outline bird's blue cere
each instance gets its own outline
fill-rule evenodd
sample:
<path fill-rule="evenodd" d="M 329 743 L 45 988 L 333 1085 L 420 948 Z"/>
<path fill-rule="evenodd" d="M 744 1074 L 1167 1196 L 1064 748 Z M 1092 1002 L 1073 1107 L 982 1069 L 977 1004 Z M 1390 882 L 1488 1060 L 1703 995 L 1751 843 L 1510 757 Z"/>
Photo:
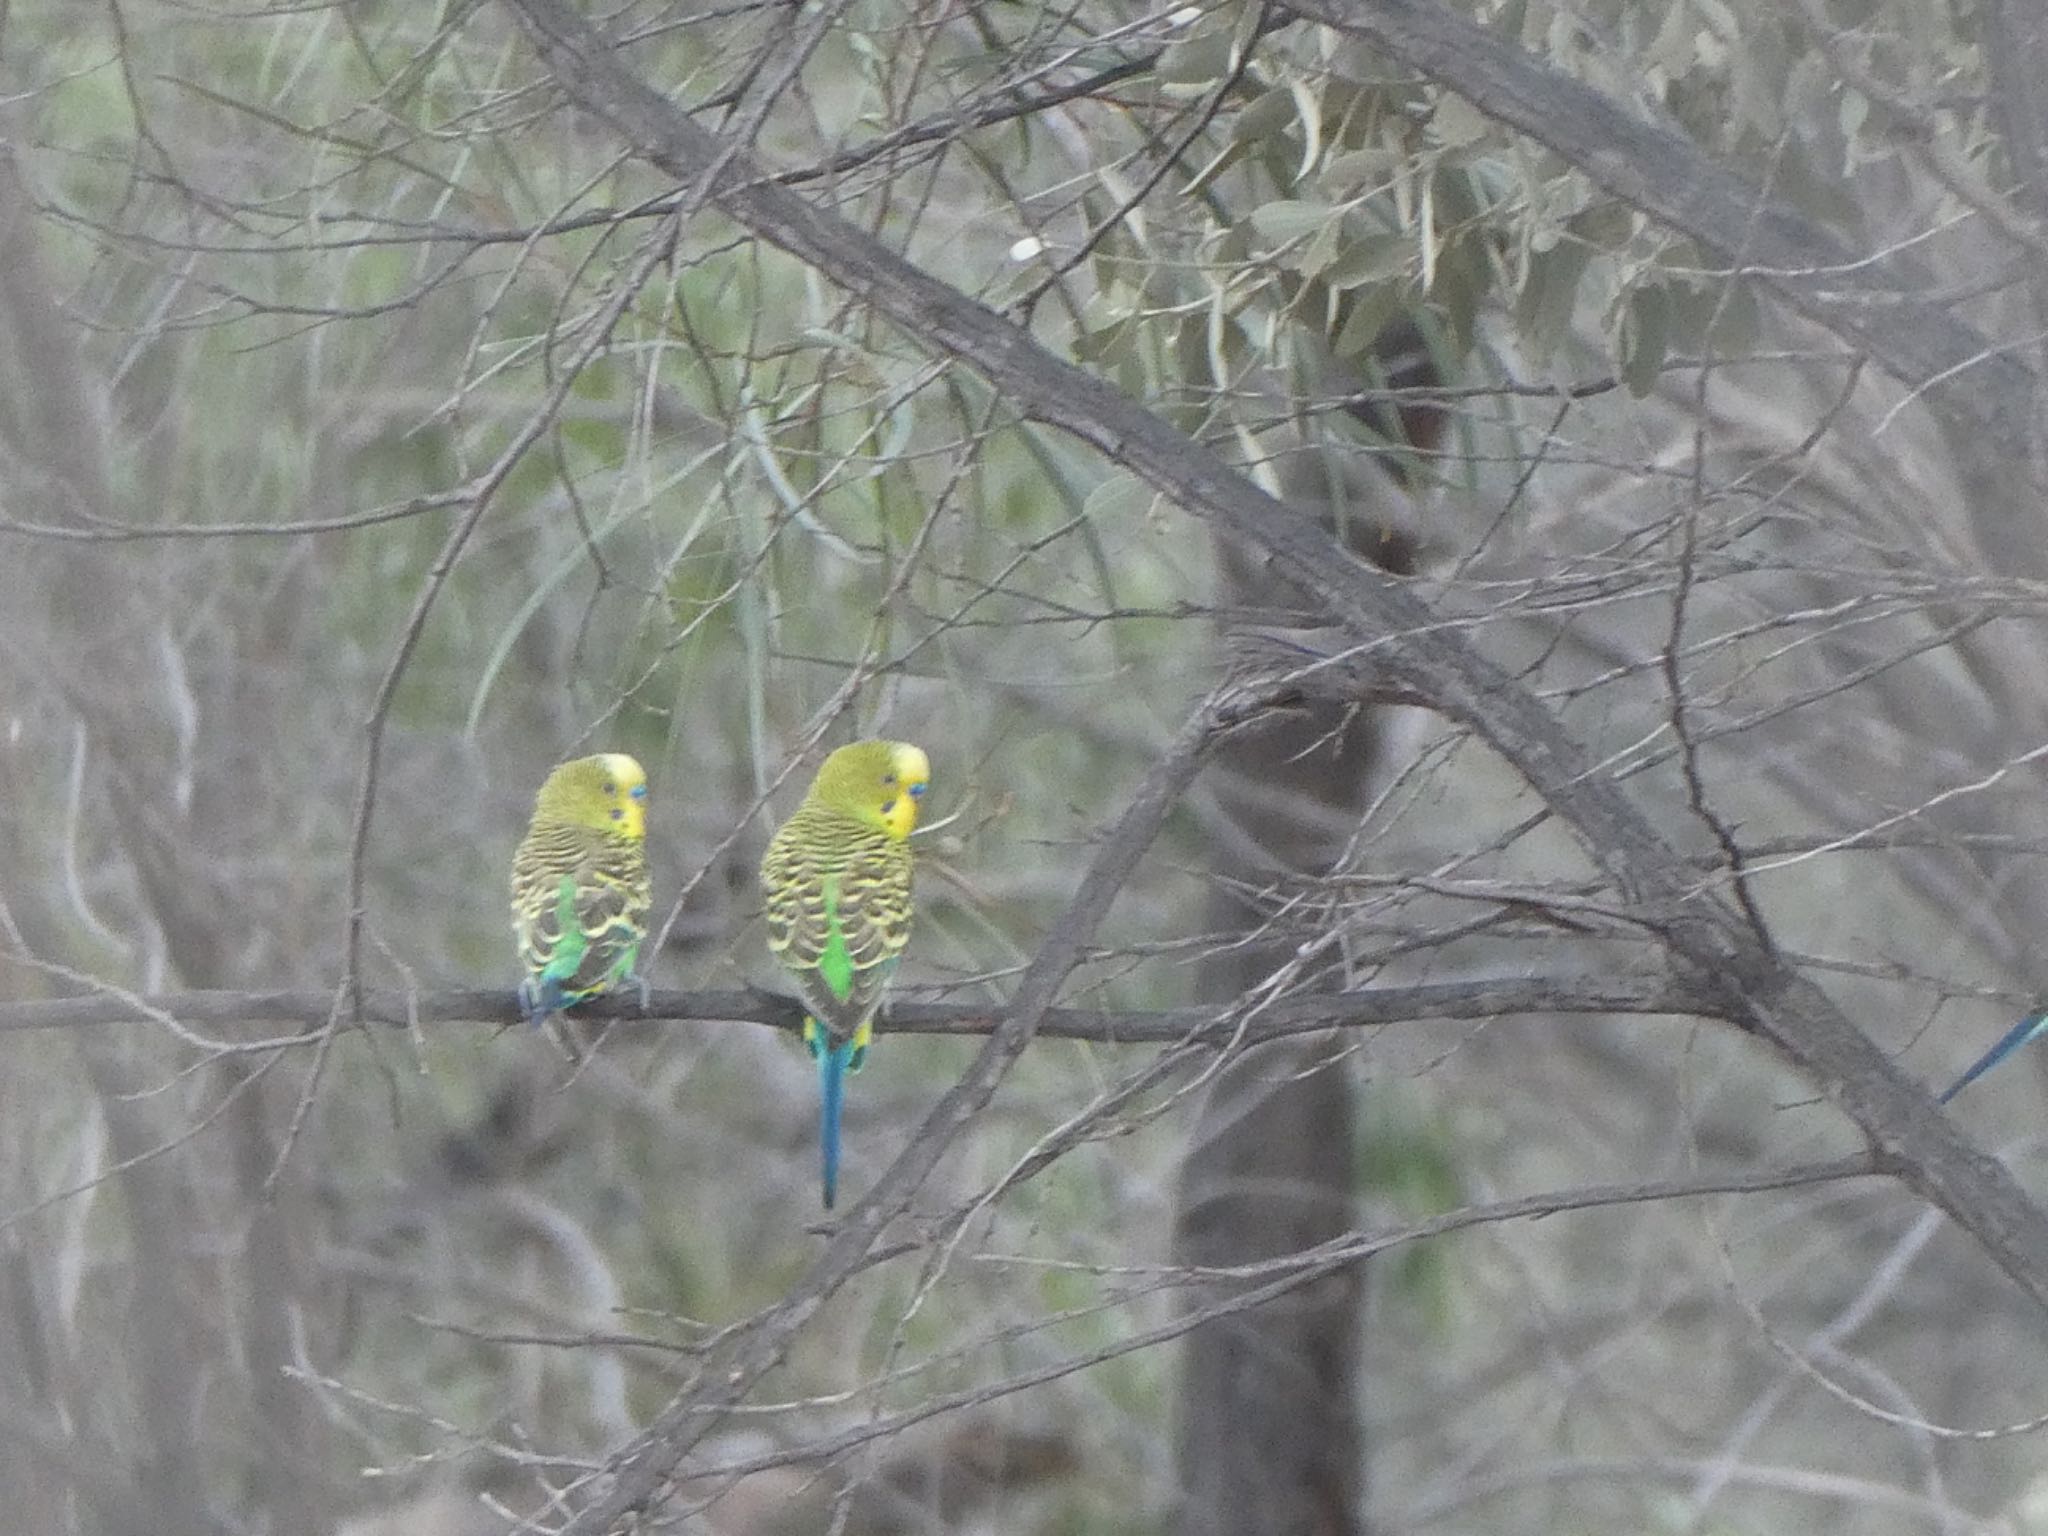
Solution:
<path fill-rule="evenodd" d="M 908 792 L 913 799 L 921 799 L 929 786 L 919 783 L 909 786 Z"/>
<path fill-rule="evenodd" d="M 646 796 L 647 790 L 645 784 L 633 785 L 629 792 L 630 797 L 636 800 L 643 800 Z"/>

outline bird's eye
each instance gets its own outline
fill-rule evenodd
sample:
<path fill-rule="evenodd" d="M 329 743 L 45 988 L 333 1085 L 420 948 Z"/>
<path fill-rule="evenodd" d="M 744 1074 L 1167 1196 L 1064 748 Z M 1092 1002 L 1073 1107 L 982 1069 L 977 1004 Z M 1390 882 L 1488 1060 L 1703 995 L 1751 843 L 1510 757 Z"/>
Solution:
<path fill-rule="evenodd" d="M 916 783 L 909 786 L 908 792 L 913 799 L 920 799 L 926 791 L 927 785 L 920 783 Z"/>
<path fill-rule="evenodd" d="M 896 777 L 893 773 L 883 774 L 881 781 L 884 785 L 890 785 L 896 783 Z"/>
<path fill-rule="evenodd" d="M 603 785 L 603 793 L 607 796 L 613 796 L 616 792 L 616 785 L 612 783 L 608 782 Z"/>

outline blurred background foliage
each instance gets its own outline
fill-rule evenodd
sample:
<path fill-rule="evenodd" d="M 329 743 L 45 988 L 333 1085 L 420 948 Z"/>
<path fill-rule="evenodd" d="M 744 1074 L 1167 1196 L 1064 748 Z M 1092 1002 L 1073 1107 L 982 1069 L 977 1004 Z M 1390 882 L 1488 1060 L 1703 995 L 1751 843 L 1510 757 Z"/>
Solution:
<path fill-rule="evenodd" d="M 996 1004 L 1066 903 L 1104 825 L 1226 663 L 1219 624 L 1316 619 L 1217 552 L 1205 527 L 680 189 L 562 101 L 506 8 L 462 3 L 243 7 L 21 0 L 0 8 L 1 985 L 7 997 L 341 986 L 361 835 L 364 980 L 390 987 L 511 986 L 504 870 L 546 767 L 585 750 L 632 750 L 650 767 L 660 987 L 768 985 L 752 869 L 819 749 L 861 733 L 922 741 L 936 766 L 907 995 Z M 2021 660 L 2040 601 L 2033 445 L 1958 441 L 1952 419 L 1769 299 L 1725 252 L 1657 221 L 1423 74 L 1279 6 L 857 2 L 821 5 L 627 3 L 601 17 L 633 68 L 794 186 L 1106 377 L 1430 594 L 1574 729 L 1888 1046 L 1943 1069 L 2029 996 L 2039 851 L 2024 757 L 2043 724 Z M 187 1029 L 162 1012 L 116 1029 L 7 1037 L 3 1459 L 23 1530 L 461 1533 L 559 1524 L 601 1460 L 678 1389 L 706 1338 L 774 1303 L 814 1252 L 812 1070 L 791 1041 L 731 1022 L 585 1029 L 576 1063 L 542 1040 L 483 1028 Z M 1399 1246 L 1335 1315 L 1360 1434 L 1337 1518 L 1390 1530 L 1757 1530 L 1823 1509 L 1831 1530 L 1915 1530 L 2011 1496 L 2036 1440 L 1955 1443 L 1919 1421 L 1981 1426 L 2038 1414 L 2035 1321 L 1984 1264 L 1893 1190 L 1852 1184 L 1745 1201 L 1647 1203 Z M 920 1200 L 905 1252 L 836 1295 L 748 1410 L 721 1428 L 673 1506 L 706 1531 L 1120 1531 L 1177 1525 L 1180 1356 L 1121 1343 L 1181 1315 L 1175 1193 L 1213 1063 L 1125 1097 L 1144 1052 L 1043 1040 Z M 1415 711 L 1379 711 L 1357 760 L 1315 735 L 1285 754 L 1322 787 L 1212 769 L 1119 901 L 1064 1001 L 1109 1010 L 1231 1000 L 1204 961 L 1276 944 L 1281 990 L 1642 966 L 1642 937 L 1582 914 L 1591 868 L 1490 756 Z M 2039 256 L 1976 6 L 1508 1 L 1455 9 L 1867 252 L 1908 247 L 1961 314 L 2033 357 Z M 1700 1023 L 1563 1017 L 1344 1032 L 1300 1072 L 1341 1078 L 1331 1122 L 1262 1131 L 1332 1149 L 1338 1225 L 1398 1225 L 1484 1198 L 1824 1156 L 1852 1142 L 1755 1048 Z M 885 1037 L 851 1098 L 849 1174 L 858 1194 L 971 1056 L 971 1042 Z M 982 1192 L 1064 1127 L 1074 1145 L 982 1209 Z M 1811 1334 L 1833 1395 L 1781 1352 Z M 1897 821 L 1920 841 L 1850 848 Z"/>

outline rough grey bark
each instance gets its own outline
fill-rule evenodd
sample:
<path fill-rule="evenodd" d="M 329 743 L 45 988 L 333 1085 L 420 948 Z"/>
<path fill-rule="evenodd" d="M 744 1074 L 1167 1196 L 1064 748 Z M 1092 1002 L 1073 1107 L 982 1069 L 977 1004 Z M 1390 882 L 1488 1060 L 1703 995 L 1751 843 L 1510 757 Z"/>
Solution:
<path fill-rule="evenodd" d="M 1365 1277 L 1360 1265 L 1325 1276 L 1259 1308 L 1201 1325 L 1189 1334 L 1179 1390 L 1177 1448 L 1180 1506 L 1173 1528 L 1184 1536 L 1302 1536 L 1358 1531 L 1364 1452 L 1358 1417 L 1357 1342 Z M 1349 1229 L 1352 1217 L 1354 1095 L 1338 1041 L 1309 1039 L 1252 1046 L 1220 1070 L 1196 1123 L 1195 1142 L 1183 1168 L 1176 1238 L 1178 1261 L 1203 1267 L 1243 1264 L 1308 1249 Z M 1241 989 L 1273 954 L 1252 947 L 1212 958 L 1199 969 L 1206 989 L 1221 995 Z M 1242 761 L 1257 753 L 1280 761 L 1296 732 L 1267 732 L 1232 753 Z M 1249 915 L 1230 894 L 1218 893 L 1210 916 L 1241 927 Z M 1190 1304 L 1213 1303 L 1229 1293 L 1221 1285 L 1189 1291 Z M 1333 758 L 1329 779 L 1357 760 L 1348 753 Z"/>

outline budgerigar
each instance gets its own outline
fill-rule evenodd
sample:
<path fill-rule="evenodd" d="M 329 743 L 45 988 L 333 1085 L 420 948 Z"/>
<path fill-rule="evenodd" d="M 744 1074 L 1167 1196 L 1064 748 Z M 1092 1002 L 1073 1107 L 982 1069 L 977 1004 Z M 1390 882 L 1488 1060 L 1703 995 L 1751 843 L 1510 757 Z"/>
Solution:
<path fill-rule="evenodd" d="M 518 996 L 528 1021 L 538 1026 L 552 1013 L 629 981 L 646 990 L 635 969 L 651 903 L 644 820 L 645 773 L 629 754 L 607 753 L 576 759 L 555 767 L 539 790 L 531 823 L 513 859 L 510 902 L 519 956 L 525 970 Z"/>
<path fill-rule="evenodd" d="M 2048 1012 L 2039 1012 L 2023 1018 L 1970 1067 L 1966 1072 L 1939 1096 L 1939 1102 L 1947 1103 L 1967 1085 L 1979 1078 L 2027 1043 L 2048 1030 Z"/>
<path fill-rule="evenodd" d="M 929 781 L 929 758 L 918 746 L 869 739 L 839 748 L 826 758 L 802 803 L 772 837 L 761 870 L 769 948 L 794 977 L 807 1013 L 803 1037 L 820 1070 L 823 1205 L 830 1210 L 836 1200 L 841 1106 L 845 1074 L 860 1069 L 870 1042 L 874 1015 L 908 939 L 912 913 L 912 858 L 908 840 Z"/>

